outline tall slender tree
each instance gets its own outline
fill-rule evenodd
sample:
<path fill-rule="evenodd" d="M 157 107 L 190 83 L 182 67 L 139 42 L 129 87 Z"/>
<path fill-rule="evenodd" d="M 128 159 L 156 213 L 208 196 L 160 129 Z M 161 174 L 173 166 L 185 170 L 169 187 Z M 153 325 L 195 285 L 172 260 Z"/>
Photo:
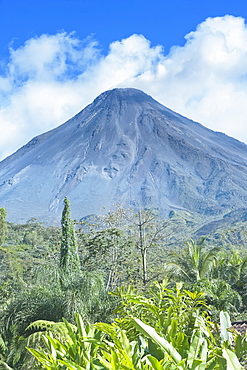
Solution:
<path fill-rule="evenodd" d="M 0 247 L 4 242 L 5 240 L 7 235 L 7 231 L 6 216 L 6 212 L 5 208 L 0 208 Z"/>
<path fill-rule="evenodd" d="M 71 218 L 71 214 L 70 203 L 67 197 L 64 200 L 64 207 L 62 215 L 62 222 L 61 220 L 62 228 L 62 237 L 60 253 L 60 266 L 61 270 L 65 273 L 79 273 L 80 269 L 80 263 L 78 254 L 78 250 L 75 233 L 74 224 Z"/>

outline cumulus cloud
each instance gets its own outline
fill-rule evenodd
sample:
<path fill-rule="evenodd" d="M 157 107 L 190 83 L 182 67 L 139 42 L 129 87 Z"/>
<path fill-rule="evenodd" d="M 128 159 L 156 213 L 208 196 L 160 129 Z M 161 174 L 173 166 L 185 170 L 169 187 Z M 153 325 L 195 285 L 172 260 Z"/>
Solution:
<path fill-rule="evenodd" d="M 247 96 L 247 87 L 246 83 L 247 71 L 247 30 L 244 19 L 231 16 L 209 18 L 198 26 L 196 30 L 185 36 L 187 41 L 184 47 L 174 47 L 161 63 L 160 68 L 163 74 L 152 75 L 149 82 L 153 84 L 153 94 L 166 105 L 184 115 L 202 123 L 212 129 L 224 132 L 247 142 L 246 111 L 245 103 Z M 144 88 L 145 84 L 141 80 L 139 86 Z"/>
<path fill-rule="evenodd" d="M 29 40 L 21 47 L 15 50 L 11 47 L 8 66 L 1 63 L 2 71 L 0 78 L 0 159 L 11 153 L 36 135 L 48 130 L 66 121 L 89 103 L 100 93 L 114 87 L 135 87 L 143 90 L 168 107 L 217 131 L 222 131 L 247 143 L 247 129 L 246 125 L 247 107 L 247 28 L 243 18 L 230 16 L 225 17 L 209 18 L 199 25 L 196 30 L 185 36 L 187 42 L 182 47 L 174 46 L 166 56 L 162 46 L 152 46 L 150 41 L 141 35 L 133 35 L 125 39 L 113 42 L 109 47 L 107 55 L 103 55 L 94 39 L 79 40 L 76 35 L 64 32 L 53 35 L 44 35 Z"/>

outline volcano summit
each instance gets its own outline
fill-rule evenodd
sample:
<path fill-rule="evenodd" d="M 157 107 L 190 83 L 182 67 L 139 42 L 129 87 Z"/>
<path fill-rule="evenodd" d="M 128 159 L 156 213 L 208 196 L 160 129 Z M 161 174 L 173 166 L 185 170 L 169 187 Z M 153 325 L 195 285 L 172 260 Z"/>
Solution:
<path fill-rule="evenodd" d="M 172 210 L 179 209 L 206 215 L 214 215 L 223 214 L 239 208 L 247 207 L 247 148 L 245 144 L 223 134 L 208 129 L 170 110 L 139 90 L 127 88 L 104 92 L 89 105 L 74 117 L 62 125 L 33 139 L 13 154 L 0 162 L 0 206 L 6 208 L 9 222 L 24 222 L 33 217 L 50 224 L 60 220 L 64 197 L 68 196 L 71 202 L 74 218 L 78 219 L 89 214 L 99 214 L 104 206 L 108 210 L 116 203 L 128 207 L 149 207 L 158 208 L 166 215 Z"/>

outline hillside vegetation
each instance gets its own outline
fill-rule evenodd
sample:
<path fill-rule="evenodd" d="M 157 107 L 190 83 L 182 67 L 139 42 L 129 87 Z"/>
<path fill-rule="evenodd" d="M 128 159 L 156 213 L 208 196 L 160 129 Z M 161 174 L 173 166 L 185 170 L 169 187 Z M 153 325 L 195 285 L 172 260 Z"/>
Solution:
<path fill-rule="evenodd" d="M 211 225 L 204 225 L 187 213 L 171 213 L 169 219 L 164 222 L 154 210 L 140 210 L 136 212 L 120 208 L 103 216 L 92 217 L 75 222 L 71 219 L 69 199 L 65 198 L 61 227 L 45 227 L 32 218 L 27 224 L 21 225 L 6 223 L 6 211 L 0 208 L 0 252 L 1 274 L 0 297 L 1 302 L 0 317 L 0 369 L 153 369 L 240 369 L 247 347 L 245 338 L 222 329 L 230 325 L 229 320 L 247 319 L 247 255 L 244 248 L 245 228 L 245 219 L 237 220 L 237 215 L 233 214 L 226 216 L 235 220 L 230 230 L 227 223 L 220 221 Z M 204 231 L 210 229 L 212 233 L 205 236 Z M 221 335 L 218 325 L 221 317 Z"/>

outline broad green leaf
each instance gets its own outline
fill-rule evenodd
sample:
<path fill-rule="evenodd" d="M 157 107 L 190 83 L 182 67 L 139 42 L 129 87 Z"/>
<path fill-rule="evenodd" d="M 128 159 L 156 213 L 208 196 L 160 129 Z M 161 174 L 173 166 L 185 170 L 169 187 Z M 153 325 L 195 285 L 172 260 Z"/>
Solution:
<path fill-rule="evenodd" d="M 204 340 L 201 347 L 200 352 L 200 357 L 202 361 L 203 362 L 199 365 L 198 370 L 202 370 L 206 369 L 206 363 L 208 366 L 207 362 L 208 352 L 208 345 L 206 340 Z"/>
<path fill-rule="evenodd" d="M 56 351 L 57 347 L 55 341 L 52 337 L 47 335 L 47 338 L 49 342 L 50 346 L 50 350 L 51 354 L 55 361 L 56 361 L 57 353 Z"/>
<path fill-rule="evenodd" d="M 159 361 L 154 357 L 150 355 L 149 354 L 146 358 L 146 362 L 150 365 L 151 365 L 153 369 L 158 370 L 162 370 L 164 369 L 160 362 L 161 361 Z"/>
<path fill-rule="evenodd" d="M 148 351 L 150 354 L 151 355 L 157 359 L 160 360 L 164 358 L 164 353 L 156 343 L 154 343 L 149 337 L 148 342 Z"/>
<path fill-rule="evenodd" d="M 181 356 L 177 351 L 166 339 L 161 337 L 155 330 L 155 329 L 145 324 L 140 320 L 136 318 L 133 318 L 134 322 L 137 329 L 143 334 L 151 339 L 157 344 L 161 347 L 161 349 L 171 357 L 173 361 L 177 364 L 182 360 Z"/>
<path fill-rule="evenodd" d="M 221 311 L 220 314 L 220 325 L 221 337 L 223 341 L 230 341 L 232 340 L 232 336 L 227 329 L 231 327 L 231 323 L 229 314 L 227 312 Z"/>
<path fill-rule="evenodd" d="M 202 360 L 198 359 L 194 359 L 194 360 L 191 367 L 188 368 L 191 370 L 197 370 L 199 369 L 202 364 L 203 366 Z"/>
<path fill-rule="evenodd" d="M 119 364 L 118 357 L 115 351 L 111 350 L 111 361 L 110 359 L 111 369 L 114 370 L 118 370 L 119 367 L 118 366 Z"/>
<path fill-rule="evenodd" d="M 235 341 L 235 347 L 234 345 L 235 352 L 238 358 L 240 358 L 245 354 L 247 353 L 247 336 L 243 336 L 239 334 L 239 335 L 236 336 Z"/>
<path fill-rule="evenodd" d="M 86 337 L 86 333 L 84 323 L 80 314 L 77 314 L 76 317 L 76 321 L 78 332 L 81 337 Z"/>
<path fill-rule="evenodd" d="M 106 353 L 105 353 L 103 358 L 103 356 L 99 356 L 98 358 L 101 364 L 107 369 L 111 369 L 111 366 L 109 361 L 110 359 L 110 355 Z"/>
<path fill-rule="evenodd" d="M 243 368 L 239 362 L 237 357 L 235 353 L 228 349 L 224 348 L 223 349 L 222 354 L 223 352 L 223 356 L 226 360 L 227 364 L 227 370 L 239 370 L 243 369 Z"/>
<path fill-rule="evenodd" d="M 120 332 L 121 340 L 122 344 L 124 349 L 129 357 L 131 358 L 131 346 L 129 341 L 124 331 L 122 331 Z"/>
<path fill-rule="evenodd" d="M 190 348 L 189 349 L 187 359 L 187 363 L 189 367 L 192 367 L 192 364 L 194 360 L 197 356 L 199 352 L 202 342 L 202 336 L 201 332 L 198 329 L 193 332 L 193 334 L 191 340 Z"/>
<path fill-rule="evenodd" d="M 58 360 L 58 363 L 62 365 L 66 366 L 66 370 L 85 370 L 85 367 L 82 367 L 76 363 L 73 362 L 69 360 Z"/>
<path fill-rule="evenodd" d="M 56 364 L 55 363 L 54 359 L 50 356 L 46 355 L 40 351 L 34 349 L 28 348 L 27 348 L 30 353 L 32 353 L 33 356 L 47 369 L 52 369 L 52 365 Z"/>
<path fill-rule="evenodd" d="M 211 360 L 211 361 L 207 363 L 207 365 L 206 369 L 208 370 L 212 370 L 219 369 L 219 367 L 217 367 L 217 361 L 218 360 L 215 359 Z M 225 367 L 220 367 L 223 369 L 221 370 L 225 369 Z"/>

